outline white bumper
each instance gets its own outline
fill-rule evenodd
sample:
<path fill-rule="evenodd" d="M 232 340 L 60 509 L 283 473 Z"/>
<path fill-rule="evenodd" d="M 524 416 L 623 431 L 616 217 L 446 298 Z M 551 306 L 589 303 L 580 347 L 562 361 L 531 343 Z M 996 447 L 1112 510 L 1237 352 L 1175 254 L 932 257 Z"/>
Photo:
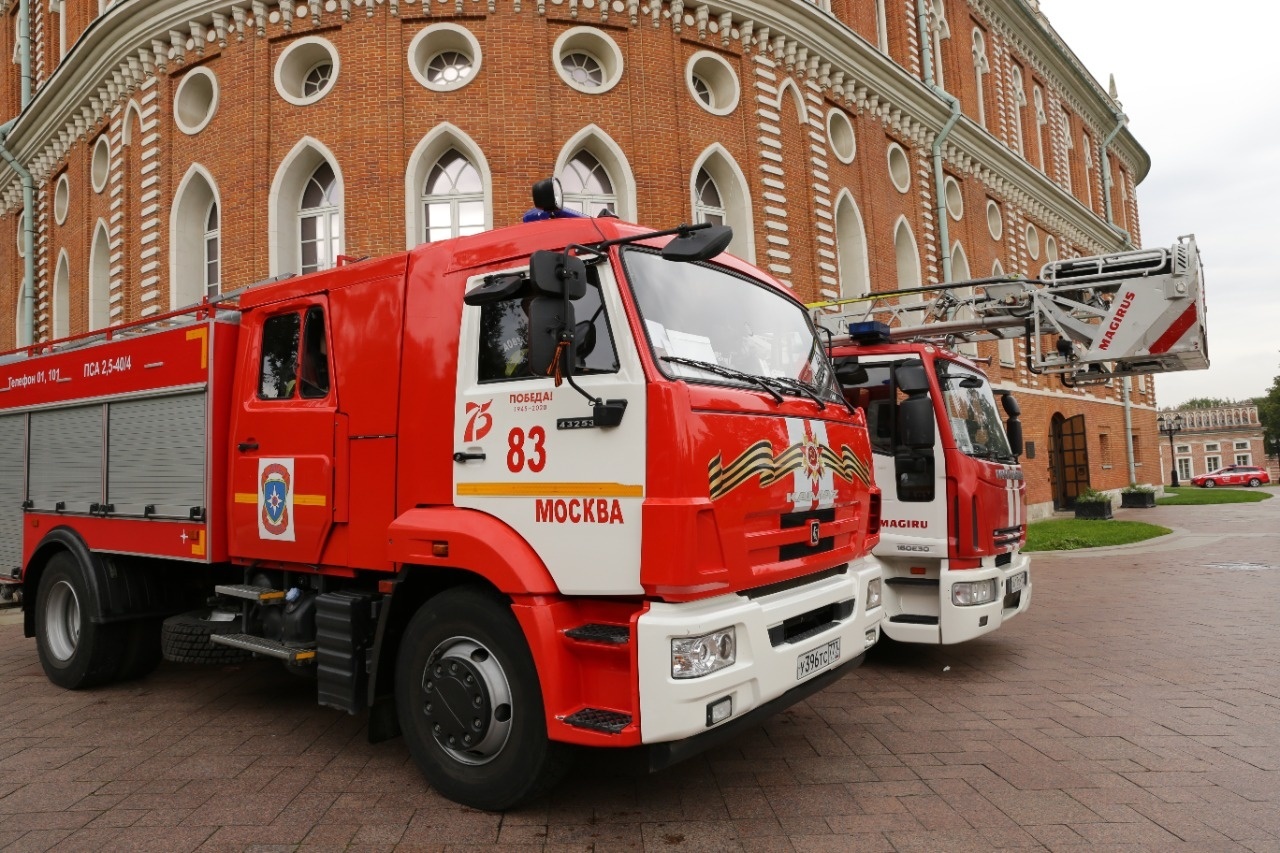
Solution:
<path fill-rule="evenodd" d="M 778 697 L 819 674 L 859 659 L 878 637 L 884 608 L 865 609 L 868 583 L 882 575 L 878 559 L 869 556 L 851 564 L 847 573 L 757 598 L 731 594 L 690 603 L 653 603 L 637 622 L 641 738 L 647 744 L 678 740 L 717 728 Z M 676 679 L 671 676 L 671 639 L 705 634 L 731 626 L 735 628 L 737 649 L 735 664 L 701 678 Z M 797 641 L 773 644 L 768 631 L 789 619 L 845 601 L 853 601 L 853 614 Z M 840 639 L 840 658 L 835 663 L 797 678 L 797 659 L 805 653 L 828 646 L 835 639 Z M 732 698 L 732 715 L 715 726 L 707 725 L 708 705 L 727 697 Z"/>
<path fill-rule="evenodd" d="M 957 570 L 939 568 L 937 587 L 902 589 L 887 581 L 886 602 L 887 617 L 883 627 L 885 635 L 898 642 L 935 645 L 965 642 L 996 630 L 1006 621 L 1028 610 L 1031 601 L 1032 587 L 1029 555 L 1018 551 L 1007 566 Z M 952 583 L 982 581 L 994 577 L 998 584 L 996 601 L 984 605 L 958 606 L 952 603 Z M 901 612 L 937 616 L 933 624 L 891 621 L 893 616 Z M 1011 592 L 1012 578 L 1025 572 L 1025 586 L 1016 593 Z M 933 599 L 925 602 L 925 595 Z"/>

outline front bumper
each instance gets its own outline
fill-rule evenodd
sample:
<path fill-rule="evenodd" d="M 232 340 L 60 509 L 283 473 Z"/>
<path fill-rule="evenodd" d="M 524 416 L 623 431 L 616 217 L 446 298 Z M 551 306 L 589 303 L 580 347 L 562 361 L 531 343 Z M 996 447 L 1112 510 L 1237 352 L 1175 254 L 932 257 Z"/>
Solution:
<path fill-rule="evenodd" d="M 884 607 L 865 609 L 868 583 L 882 575 L 879 560 L 869 556 L 852 563 L 845 573 L 756 597 L 745 594 L 730 594 L 691 603 L 653 603 L 637 622 L 641 741 L 650 744 L 681 740 L 730 726 L 739 728 L 737 721 L 765 707 L 775 712 L 809 695 L 809 685 L 857 665 L 865 652 L 878 638 Z M 738 644 L 735 664 L 700 678 L 674 679 L 671 675 L 671 639 L 703 634 L 733 626 Z M 852 600 L 852 613 L 816 630 L 809 630 L 792 639 L 771 637 L 769 632 L 791 619 Z M 840 658 L 830 665 L 797 678 L 797 657 L 840 640 Z M 732 711 L 727 719 L 713 725 L 708 724 L 708 706 L 729 699 Z"/>
<path fill-rule="evenodd" d="M 885 635 L 898 642 L 932 645 L 961 643 L 994 631 L 1006 621 L 1026 611 L 1031 603 L 1032 585 L 1029 555 L 1018 551 L 1007 566 L 956 570 L 945 568 L 945 561 L 936 570 L 936 580 L 920 581 L 920 585 L 903 588 L 891 582 L 886 583 L 886 620 L 883 626 Z M 990 578 L 997 580 L 997 598 L 988 604 L 969 606 L 958 606 L 952 603 L 952 583 L 982 581 Z M 1010 592 L 1010 580 L 1024 571 L 1027 580 L 1019 592 Z"/>

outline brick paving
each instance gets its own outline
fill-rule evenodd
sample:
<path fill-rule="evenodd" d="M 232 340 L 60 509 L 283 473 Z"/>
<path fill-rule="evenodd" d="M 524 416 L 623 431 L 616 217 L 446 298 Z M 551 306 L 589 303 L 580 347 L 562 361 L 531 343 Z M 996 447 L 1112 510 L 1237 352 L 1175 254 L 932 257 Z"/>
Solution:
<path fill-rule="evenodd" d="M 1173 526 L 1174 535 L 1132 547 L 1036 556 L 1033 608 L 993 636 L 942 650 L 883 648 L 859 671 L 723 748 L 653 777 L 617 777 L 600 761 L 587 762 L 544 803 L 502 815 L 478 812 L 444 801 L 425 786 L 399 740 L 370 746 L 362 719 L 315 707 L 312 686 L 268 662 L 218 669 L 166 664 L 145 681 L 75 694 L 48 684 L 12 610 L 0 613 L 0 846 L 4 850 L 464 850 L 495 847 L 522 850 L 982 851 L 1007 848 L 1034 850 L 1280 850 L 1280 499 L 1257 504 L 1117 511 L 1118 516 Z"/>

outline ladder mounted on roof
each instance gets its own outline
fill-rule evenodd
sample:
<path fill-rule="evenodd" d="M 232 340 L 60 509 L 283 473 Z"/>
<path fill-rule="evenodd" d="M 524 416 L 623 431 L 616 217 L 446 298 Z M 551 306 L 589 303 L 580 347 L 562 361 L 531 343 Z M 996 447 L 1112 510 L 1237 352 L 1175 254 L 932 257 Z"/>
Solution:
<path fill-rule="evenodd" d="M 1027 363 L 1031 372 L 1058 375 L 1066 385 L 1102 384 L 1115 377 L 1208 368 L 1202 264 L 1193 235 L 1186 235 L 1168 249 L 1144 249 L 1057 261 L 1044 265 L 1037 280 L 1019 277 L 976 279 L 810 304 L 816 324 L 828 327 L 873 321 L 887 325 L 889 340 L 933 343 L 951 348 L 960 343 L 1022 338 L 1027 341 Z"/>

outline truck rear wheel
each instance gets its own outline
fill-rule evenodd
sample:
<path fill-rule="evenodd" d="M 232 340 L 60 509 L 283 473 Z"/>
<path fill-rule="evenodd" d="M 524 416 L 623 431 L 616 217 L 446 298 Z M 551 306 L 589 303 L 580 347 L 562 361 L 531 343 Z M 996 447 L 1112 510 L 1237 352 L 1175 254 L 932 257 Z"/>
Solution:
<path fill-rule="evenodd" d="M 60 552 L 49 560 L 40 579 L 36 600 L 35 629 L 38 655 L 45 673 L 51 682 L 61 687 L 74 690 L 96 686 L 111 681 L 118 673 L 122 651 L 122 635 L 120 626 L 95 623 L 91 620 L 92 606 L 89 587 L 84 568 L 72 553 Z"/>
<path fill-rule="evenodd" d="M 431 785 L 445 797 L 468 806 L 489 810 L 507 809 L 537 797 L 558 781 L 568 767 L 569 747 L 548 740 L 540 686 L 531 653 L 509 606 L 483 591 L 466 587 L 448 590 L 427 601 L 412 618 L 403 637 L 396 668 L 396 697 L 399 719 L 413 758 Z"/>

